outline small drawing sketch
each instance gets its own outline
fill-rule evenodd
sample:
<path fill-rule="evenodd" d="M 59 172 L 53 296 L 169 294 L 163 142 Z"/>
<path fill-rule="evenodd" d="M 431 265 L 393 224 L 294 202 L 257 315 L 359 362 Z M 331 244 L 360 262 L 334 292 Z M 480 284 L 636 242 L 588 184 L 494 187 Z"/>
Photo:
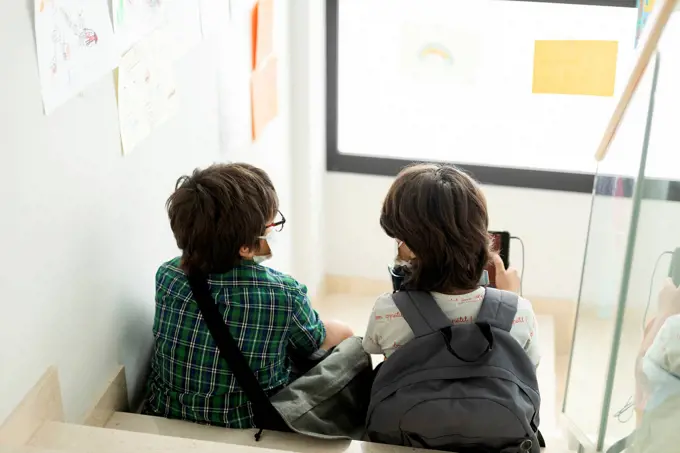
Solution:
<path fill-rule="evenodd" d="M 162 25 L 165 18 L 163 8 L 167 0 L 113 0 L 113 6 L 114 27 L 120 51 L 124 53 L 137 43 Z"/>
<path fill-rule="evenodd" d="M 35 0 L 35 19 L 37 51 L 45 109 L 47 113 L 79 92 L 106 72 L 111 70 L 117 65 L 118 57 L 115 51 L 112 29 L 106 3 L 89 0 Z"/>
<path fill-rule="evenodd" d="M 123 55 L 118 73 L 118 108 L 123 154 L 129 154 L 158 127 L 176 113 L 178 105 L 170 55 L 166 49 L 168 45 L 167 37 L 161 31 L 157 31 L 137 44 L 129 51 Z"/>
<path fill-rule="evenodd" d="M 80 33 L 80 41 L 82 46 L 90 47 L 98 43 L 98 38 L 97 33 L 90 29 L 86 28 Z"/>
<path fill-rule="evenodd" d="M 403 74 L 414 81 L 425 83 L 437 82 L 469 85 L 475 82 L 478 68 L 480 63 L 478 54 L 482 53 L 479 35 L 472 30 L 467 30 L 461 27 L 450 27 L 445 25 L 428 23 L 409 23 L 404 25 L 402 30 L 401 65 Z"/>
<path fill-rule="evenodd" d="M 420 61 L 426 64 L 430 63 L 434 64 L 453 65 L 454 61 L 453 54 L 445 44 L 434 42 L 429 42 L 423 45 L 418 53 L 418 57 Z"/>
<path fill-rule="evenodd" d="M 72 77 L 72 71 L 69 63 L 72 58 L 71 44 L 75 43 L 81 47 L 92 47 L 98 43 L 98 37 L 95 31 L 86 27 L 85 20 L 82 9 L 72 14 L 61 5 L 57 5 L 53 0 L 43 0 L 41 4 L 41 13 L 49 13 L 53 15 L 52 20 L 54 27 L 52 31 L 52 41 L 54 45 L 54 53 L 51 66 L 51 72 L 53 76 L 58 76 L 62 70 L 65 74 L 70 83 Z"/>

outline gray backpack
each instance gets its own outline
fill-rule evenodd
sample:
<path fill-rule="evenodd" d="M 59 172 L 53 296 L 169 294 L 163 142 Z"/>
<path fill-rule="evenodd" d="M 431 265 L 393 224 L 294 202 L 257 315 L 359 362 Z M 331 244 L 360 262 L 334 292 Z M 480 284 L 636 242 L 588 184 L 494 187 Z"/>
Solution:
<path fill-rule="evenodd" d="M 373 384 L 367 418 L 367 435 L 371 441 L 404 446 L 470 453 L 499 453 L 540 452 L 538 427 L 540 400 L 535 367 L 521 346 L 509 333 L 516 315 L 518 296 L 488 287 L 475 324 L 453 325 L 429 293 L 400 291 L 393 295 L 394 301 L 416 337 L 391 355 L 382 365 Z"/>

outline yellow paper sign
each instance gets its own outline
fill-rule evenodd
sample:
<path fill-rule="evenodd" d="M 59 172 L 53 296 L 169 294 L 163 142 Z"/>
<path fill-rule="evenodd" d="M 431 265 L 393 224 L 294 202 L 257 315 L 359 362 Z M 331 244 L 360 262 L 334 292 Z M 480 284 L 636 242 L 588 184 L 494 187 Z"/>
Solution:
<path fill-rule="evenodd" d="M 561 94 L 607 96 L 613 96 L 614 92 L 618 51 L 618 41 L 570 40 L 536 40 L 535 45 L 533 80 L 533 93 L 540 94 Z"/>

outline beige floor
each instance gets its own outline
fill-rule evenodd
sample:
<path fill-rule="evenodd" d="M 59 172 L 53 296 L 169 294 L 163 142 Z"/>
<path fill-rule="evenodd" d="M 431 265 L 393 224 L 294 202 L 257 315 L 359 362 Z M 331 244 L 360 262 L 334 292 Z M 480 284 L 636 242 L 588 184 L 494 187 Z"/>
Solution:
<path fill-rule="evenodd" d="M 610 363 L 610 358 L 615 320 L 611 318 L 598 317 L 596 313 L 583 313 L 579 315 L 578 326 L 574 343 L 574 366 L 571 375 L 565 410 L 567 416 L 571 423 L 575 424 L 584 435 L 596 442 L 601 421 L 606 384 Z M 615 376 L 610 408 L 606 416 L 607 426 L 605 436 L 605 447 L 630 434 L 636 426 L 632 408 L 617 417 L 619 411 L 632 401 L 635 390 L 635 361 L 642 338 L 641 317 L 633 316 L 625 316 L 615 370 Z"/>

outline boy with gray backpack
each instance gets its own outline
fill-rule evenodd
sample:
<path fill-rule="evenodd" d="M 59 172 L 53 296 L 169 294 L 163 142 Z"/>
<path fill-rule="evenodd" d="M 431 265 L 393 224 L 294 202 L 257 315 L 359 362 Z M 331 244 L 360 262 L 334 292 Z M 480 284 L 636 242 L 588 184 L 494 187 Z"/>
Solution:
<path fill-rule="evenodd" d="M 451 165 L 428 164 L 409 167 L 400 173 L 389 191 L 382 208 L 381 225 L 387 234 L 397 241 L 401 262 L 407 269 L 405 281 L 399 291 L 379 298 L 373 310 L 364 342 L 365 351 L 386 356 L 373 385 L 367 419 L 367 437 L 376 442 L 467 453 L 535 453 L 540 451 L 538 426 L 540 402 L 536 373 L 539 356 L 536 339 L 537 327 L 531 303 L 517 296 L 519 282 L 515 270 L 506 269 L 491 248 L 485 199 L 478 185 L 472 178 Z M 492 259 L 496 265 L 497 289 L 480 287 L 479 282 L 485 267 Z"/>

